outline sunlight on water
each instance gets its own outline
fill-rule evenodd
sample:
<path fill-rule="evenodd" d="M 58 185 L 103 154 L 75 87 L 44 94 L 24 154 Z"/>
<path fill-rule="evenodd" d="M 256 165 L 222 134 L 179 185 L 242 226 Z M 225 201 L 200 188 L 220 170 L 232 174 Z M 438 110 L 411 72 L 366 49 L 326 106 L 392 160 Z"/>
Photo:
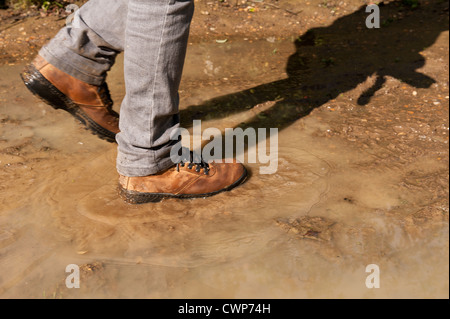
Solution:
<path fill-rule="evenodd" d="M 325 124 L 313 116 L 302 119 L 279 133 L 278 172 L 273 175 L 259 175 L 259 164 L 247 164 L 252 174 L 248 182 L 233 191 L 205 199 L 187 200 L 166 200 L 161 203 L 135 206 L 123 202 L 117 195 L 117 174 L 115 168 L 116 146 L 99 140 L 79 128 L 73 120 L 35 100 L 22 87 L 19 79 L 15 79 L 9 96 L 20 96 L 1 108 L 3 118 L 0 130 L 2 149 L 16 147 L 22 154 L 0 153 L 0 161 L 10 164 L 3 168 L 0 201 L 0 297 L 92 297 L 211 298 L 386 297 L 442 296 L 448 288 L 448 223 L 444 222 L 428 227 L 414 224 L 406 207 L 411 203 L 422 209 L 431 205 L 419 190 L 406 190 L 400 187 L 409 167 L 382 169 L 373 163 L 375 157 L 355 144 L 350 146 L 335 138 L 317 138 L 317 132 L 326 130 Z M 184 89 L 195 86 L 196 81 L 204 81 L 228 66 L 220 58 L 222 49 L 209 50 L 205 45 L 191 48 L 191 52 L 207 52 L 206 72 L 196 69 L 201 57 L 187 64 Z M 67 264 L 83 264 L 82 289 L 69 291 L 64 286 Z M 232 115 L 226 121 L 215 119 L 205 120 L 205 127 L 231 127 L 258 114 L 254 109 Z M 382 290 L 367 290 L 365 267 L 373 262 L 382 268 Z M 221 94 L 205 87 L 186 93 L 182 101 L 184 107 Z M 119 101 L 124 92 L 120 60 L 109 76 L 114 100 Z M 258 84 L 265 83 L 264 74 L 249 66 L 239 75 Z M 223 93 L 243 89 L 235 82 L 223 86 Z M 424 170 L 432 164 L 436 169 L 441 165 L 426 159 L 416 164 Z M 283 79 L 283 66 L 269 75 L 273 81 Z M 2 67 L 1 76 L 16 74 L 19 68 Z M 229 55 L 241 51 L 243 44 L 228 48 Z M 261 43 L 260 50 L 273 50 L 270 43 Z M 286 56 L 292 52 L 291 44 L 284 44 Z"/>

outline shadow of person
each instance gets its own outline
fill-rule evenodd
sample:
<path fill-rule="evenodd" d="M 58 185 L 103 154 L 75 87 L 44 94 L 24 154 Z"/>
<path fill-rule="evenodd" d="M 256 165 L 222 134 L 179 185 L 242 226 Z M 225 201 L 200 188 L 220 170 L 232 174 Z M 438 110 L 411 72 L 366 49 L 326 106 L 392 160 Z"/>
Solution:
<path fill-rule="evenodd" d="M 277 101 L 268 110 L 239 125 L 242 128 L 250 127 L 257 128 L 277 128 L 281 130 L 343 93 L 354 89 L 359 85 L 374 77 L 373 86 L 361 93 L 357 103 L 362 106 L 368 104 L 375 93 L 383 87 L 387 77 L 392 77 L 417 88 L 428 88 L 435 82 L 432 78 L 417 71 L 425 64 L 425 58 L 419 53 L 433 44 L 442 32 L 448 30 L 448 2 L 439 0 L 423 3 L 416 9 L 403 5 L 400 0 L 380 6 L 381 20 L 381 29 L 367 29 L 366 20 L 369 14 L 365 12 L 365 5 L 352 14 L 339 18 L 330 26 L 311 29 L 295 40 L 296 51 L 287 61 L 287 69 L 288 78 L 219 97 L 206 101 L 200 105 L 192 105 L 181 111 L 182 127 L 191 127 L 193 119 L 220 119 L 235 113 L 243 112 L 259 104 L 269 101 Z"/>

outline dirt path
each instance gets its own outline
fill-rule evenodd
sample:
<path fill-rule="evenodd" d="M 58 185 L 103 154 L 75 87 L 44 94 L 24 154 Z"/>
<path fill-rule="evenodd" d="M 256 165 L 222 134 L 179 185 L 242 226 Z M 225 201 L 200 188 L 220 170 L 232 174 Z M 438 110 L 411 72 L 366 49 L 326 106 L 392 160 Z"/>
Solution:
<path fill-rule="evenodd" d="M 278 40 L 283 39 L 294 39 L 312 27 L 318 27 L 332 23 L 335 19 L 357 10 L 362 3 L 358 0 L 344 1 L 334 1 L 284 0 L 280 2 L 276 0 L 255 1 L 237 0 L 195 0 L 196 8 L 191 30 L 191 41 L 195 43 L 205 41 L 228 40 L 247 38 L 251 40 L 274 38 Z M 10 10 L 0 10 L 0 64 L 7 64 L 18 63 L 32 59 L 41 46 L 45 44 L 64 25 L 67 14 L 61 11 L 57 14 L 51 13 L 47 14 L 33 10 L 25 12 Z"/>
<path fill-rule="evenodd" d="M 279 129 L 278 174 L 260 176 L 257 164 L 248 164 L 253 177 L 236 191 L 203 200 L 186 201 L 168 200 L 157 205 L 131 206 L 121 202 L 116 193 L 115 148 L 84 131 L 72 119 L 36 100 L 23 86 L 18 75 L 33 51 L 25 50 L 33 39 L 37 48 L 57 30 L 54 17 L 29 17 L 1 31 L 0 107 L 0 296 L 36 298 L 118 297 L 185 298 L 302 298 L 306 297 L 407 298 L 448 298 L 449 118 L 448 4 L 441 1 L 424 1 L 419 9 L 409 10 L 390 3 L 381 8 L 384 23 L 379 31 L 364 28 L 365 14 L 358 1 L 330 2 L 274 1 L 263 11 L 263 3 L 255 3 L 254 10 L 198 1 L 180 94 L 183 126 L 189 128 L 193 119 L 203 119 L 204 127 L 275 127 Z M 124 94 L 121 57 L 107 78 L 118 111 Z M 64 283 L 68 263 L 81 265 L 83 286 L 78 290 L 68 290 Z M 365 267 L 377 263 L 382 273 L 380 289 L 367 289 Z"/>

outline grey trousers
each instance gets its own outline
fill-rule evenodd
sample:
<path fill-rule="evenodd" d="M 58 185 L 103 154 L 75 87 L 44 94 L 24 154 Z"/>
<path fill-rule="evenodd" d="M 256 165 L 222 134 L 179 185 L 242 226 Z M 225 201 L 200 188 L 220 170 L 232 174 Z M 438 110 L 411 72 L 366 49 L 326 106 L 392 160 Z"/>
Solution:
<path fill-rule="evenodd" d="M 41 49 L 40 54 L 51 64 L 74 77 L 93 85 L 99 85 L 104 82 L 108 72 L 114 63 L 117 54 L 124 51 L 124 69 L 126 92 L 120 111 L 120 132 L 116 137 L 118 144 L 117 169 L 120 174 L 131 177 L 152 175 L 168 168 L 174 164 L 170 158 L 171 147 L 180 142 L 170 140 L 171 133 L 179 127 L 179 100 L 178 91 L 185 57 L 190 25 L 194 8 L 193 0 L 90 0 L 76 12 L 71 26 L 66 26 L 45 46 Z"/>

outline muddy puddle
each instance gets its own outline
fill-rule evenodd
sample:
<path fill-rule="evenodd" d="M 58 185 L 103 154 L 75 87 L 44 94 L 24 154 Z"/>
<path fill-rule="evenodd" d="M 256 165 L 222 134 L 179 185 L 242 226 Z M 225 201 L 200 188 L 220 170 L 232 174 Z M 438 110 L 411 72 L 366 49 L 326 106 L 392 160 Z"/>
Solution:
<path fill-rule="evenodd" d="M 361 85 L 284 125 L 279 125 L 278 172 L 271 175 L 259 174 L 259 164 L 246 164 L 253 174 L 246 184 L 230 192 L 206 199 L 188 200 L 167 200 L 161 203 L 135 206 L 124 203 L 117 195 L 116 146 L 96 139 L 63 112 L 53 110 L 29 94 L 21 83 L 18 75 L 23 65 L 0 67 L 0 296 L 34 298 L 369 298 L 448 297 L 448 156 L 444 150 L 448 141 L 448 124 L 438 115 L 433 127 L 443 127 L 440 137 L 430 131 L 417 133 L 433 139 L 430 148 L 442 152 L 426 151 L 408 153 L 412 144 L 394 141 L 402 139 L 378 120 L 386 116 L 380 106 L 404 94 L 395 78 L 387 82 L 389 91 L 374 97 L 364 111 L 359 110 L 354 98 L 371 83 Z M 263 41 L 250 43 L 243 40 L 239 42 L 198 44 L 190 44 L 181 93 L 184 125 L 190 128 L 192 118 L 202 119 L 204 127 L 230 128 L 259 119 L 263 128 L 273 108 L 283 96 L 251 99 L 251 90 L 258 90 L 268 83 L 283 83 L 287 79 L 286 62 L 296 49 L 292 42 Z M 121 56 L 108 79 L 117 111 L 124 94 Z M 79 265 L 81 270 L 81 289 L 69 289 L 65 287 L 66 267 L 69 263 Z M 366 265 L 377 264 L 380 270 L 380 289 L 366 288 Z M 389 139 L 382 134 L 390 135 L 394 144 L 404 150 L 402 154 L 389 148 Z M 256 104 L 239 110 L 233 101 Z M 225 97 L 230 106 L 218 110 L 216 106 Z M 354 140 L 360 127 L 367 138 Z"/>

